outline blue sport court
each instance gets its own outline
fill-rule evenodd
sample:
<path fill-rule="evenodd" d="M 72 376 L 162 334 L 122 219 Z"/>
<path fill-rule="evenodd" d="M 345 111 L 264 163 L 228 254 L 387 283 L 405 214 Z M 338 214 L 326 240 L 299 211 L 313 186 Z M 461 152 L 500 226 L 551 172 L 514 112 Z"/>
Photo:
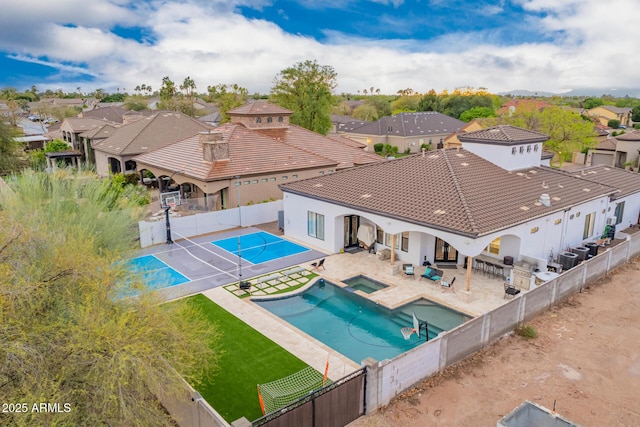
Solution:
<path fill-rule="evenodd" d="M 292 255 L 304 252 L 311 250 L 310 249 L 283 239 L 279 237 L 263 231 L 214 241 L 210 243 L 233 254 L 241 257 L 243 261 L 247 261 L 253 264 L 259 264 Z"/>
<path fill-rule="evenodd" d="M 158 289 L 182 284 L 190 281 L 190 279 L 180 273 L 153 255 L 145 255 L 128 261 L 130 270 L 136 273 L 142 274 L 143 280 L 149 289 Z"/>

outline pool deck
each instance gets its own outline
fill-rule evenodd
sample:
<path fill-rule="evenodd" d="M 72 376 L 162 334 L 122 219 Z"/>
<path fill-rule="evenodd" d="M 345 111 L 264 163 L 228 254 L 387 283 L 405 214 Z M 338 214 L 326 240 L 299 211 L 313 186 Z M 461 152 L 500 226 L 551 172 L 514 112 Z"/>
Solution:
<path fill-rule="evenodd" d="M 504 280 L 472 271 L 470 293 L 465 293 L 466 269 L 444 269 L 444 280 L 450 282 L 456 277 L 453 289 L 442 288 L 437 282 L 419 278 L 425 267 L 417 267 L 415 279 L 397 273 L 399 261 L 394 269 L 388 261 L 380 261 L 376 255 L 362 251 L 354 254 L 346 253 L 327 256 L 324 264 L 326 270 L 319 270 L 320 277 L 342 286 L 342 280 L 361 274 L 385 283 L 390 287 L 368 294 L 358 290 L 357 293 L 387 307 L 394 308 L 423 297 L 472 316 L 477 316 L 504 303 Z M 215 288 L 203 292 L 203 294 L 320 372 L 324 372 L 327 355 L 329 352 L 329 378 L 336 380 L 354 371 L 359 365 L 255 304 L 248 299 L 240 299 L 223 288 Z M 299 265 L 312 270 L 310 263 L 303 263 Z"/>

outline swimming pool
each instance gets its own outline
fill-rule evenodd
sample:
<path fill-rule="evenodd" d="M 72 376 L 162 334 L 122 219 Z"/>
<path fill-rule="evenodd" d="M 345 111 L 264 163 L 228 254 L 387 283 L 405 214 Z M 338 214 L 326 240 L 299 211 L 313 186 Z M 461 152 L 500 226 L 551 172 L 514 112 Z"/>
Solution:
<path fill-rule="evenodd" d="M 359 275 L 348 279 L 343 280 L 344 283 L 349 285 L 349 287 L 356 290 L 360 290 L 368 294 L 388 287 L 388 285 L 363 275 Z"/>
<path fill-rule="evenodd" d="M 128 260 L 128 267 L 132 272 L 141 274 L 143 281 L 148 289 L 153 290 L 177 285 L 191 281 L 190 279 L 180 273 L 153 255 L 147 255 Z"/>
<path fill-rule="evenodd" d="M 294 296 L 271 300 L 253 300 L 257 304 L 357 363 L 368 357 L 372 357 L 379 361 L 392 358 L 424 342 L 424 333 L 420 340 L 415 333 L 406 341 L 400 332 L 401 327 L 412 327 L 412 315 L 414 311 L 417 318 L 428 323 L 428 333 L 429 339 L 436 337 L 442 331 L 451 329 L 471 319 L 471 317 L 425 299 L 420 299 L 398 308 L 390 310 L 354 293 L 341 288 L 327 281 L 322 285 L 319 281 L 307 290 Z"/>
<path fill-rule="evenodd" d="M 266 232 L 261 231 L 254 233 L 243 235 L 239 237 L 233 237 L 210 242 L 212 244 L 237 256 L 239 253 L 243 260 L 254 264 L 258 264 L 311 250 L 307 248 L 288 241 Z"/>

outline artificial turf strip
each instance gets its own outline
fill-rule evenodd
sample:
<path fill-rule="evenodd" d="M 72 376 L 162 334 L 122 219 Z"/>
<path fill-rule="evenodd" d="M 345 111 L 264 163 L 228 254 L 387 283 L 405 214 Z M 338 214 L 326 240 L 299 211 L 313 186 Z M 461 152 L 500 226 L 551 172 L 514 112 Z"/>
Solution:
<path fill-rule="evenodd" d="M 288 376 L 299 371 L 308 365 L 216 304 L 201 293 L 186 299 L 190 303 L 199 308 L 220 330 L 221 336 L 218 346 L 223 352 L 219 360 L 219 368 L 211 379 L 205 380 L 197 390 L 226 421 L 230 423 L 244 416 L 251 422 L 262 416 L 257 393 L 257 384 L 265 383 Z"/>

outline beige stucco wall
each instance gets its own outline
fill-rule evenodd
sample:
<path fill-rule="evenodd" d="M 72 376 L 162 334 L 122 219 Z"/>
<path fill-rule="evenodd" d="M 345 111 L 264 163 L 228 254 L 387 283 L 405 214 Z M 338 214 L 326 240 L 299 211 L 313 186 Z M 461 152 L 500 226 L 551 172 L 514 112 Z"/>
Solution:
<path fill-rule="evenodd" d="M 419 135 L 407 137 L 391 135 L 371 135 L 343 132 L 339 132 L 344 136 L 356 141 L 360 142 L 366 145 L 370 145 L 373 151 L 373 145 L 379 143 L 388 144 L 398 147 L 398 152 L 403 153 L 408 147 L 411 153 L 419 153 L 421 144 L 431 144 L 432 148 L 433 149 L 437 148 L 437 144 L 442 141 L 444 144 L 444 138 L 450 134 L 448 133 L 423 135 Z"/>

